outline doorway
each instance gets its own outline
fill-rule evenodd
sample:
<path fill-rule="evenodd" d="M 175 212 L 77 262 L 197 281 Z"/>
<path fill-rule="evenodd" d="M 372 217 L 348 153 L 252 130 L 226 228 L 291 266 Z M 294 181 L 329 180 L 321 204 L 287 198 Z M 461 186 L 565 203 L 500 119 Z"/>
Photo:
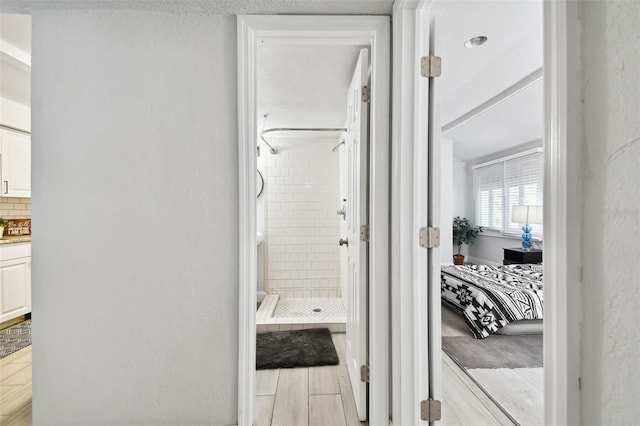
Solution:
<path fill-rule="evenodd" d="M 260 89 L 256 84 L 258 51 L 261 46 L 363 46 L 371 57 L 370 66 L 362 65 L 362 74 L 370 77 L 367 89 L 367 102 L 371 120 L 370 125 L 364 127 L 369 134 L 368 155 L 364 155 L 364 171 L 369 173 L 368 185 L 354 181 L 355 187 L 361 189 L 369 204 L 369 210 L 362 209 L 362 220 L 354 222 L 351 238 L 344 234 L 344 249 L 350 248 L 346 259 L 353 257 L 353 248 L 363 247 L 368 251 L 369 261 L 364 257 L 360 259 L 362 276 L 369 280 L 356 280 L 366 285 L 367 294 L 350 298 L 350 302 L 358 302 L 364 309 L 357 310 L 358 341 L 364 341 L 365 358 L 353 364 L 360 372 L 360 367 L 369 368 L 368 396 L 369 400 L 368 420 L 373 423 L 384 423 L 389 417 L 388 273 L 389 265 L 388 241 L 389 237 L 388 203 L 389 195 L 389 70 L 390 66 L 389 45 L 389 17 L 341 16 L 322 17 L 296 16 L 238 16 L 240 152 L 240 307 L 239 400 L 239 424 L 251 424 L 254 415 L 253 398 L 255 386 L 255 347 L 257 287 L 257 260 L 256 181 L 257 159 L 255 155 L 261 130 L 259 107 Z M 366 404 L 367 383 L 351 373 L 350 385 L 362 389 L 354 393 Z M 348 121 L 344 133 L 345 145 L 335 144 L 340 150 L 355 152 Z M 360 236 L 361 225 L 368 226 L 368 241 Z M 266 139 L 267 149 L 277 151 L 272 139 Z M 365 94 L 360 87 L 357 99 L 361 104 Z M 345 218 L 353 211 L 360 211 L 347 207 Z M 361 333 L 368 323 L 369 333 Z M 355 228 L 358 238 L 354 245 Z M 289 127 L 272 125 L 280 129 Z M 367 151 L 358 150 L 357 155 Z M 305 126 L 288 124 L 292 127 Z"/>

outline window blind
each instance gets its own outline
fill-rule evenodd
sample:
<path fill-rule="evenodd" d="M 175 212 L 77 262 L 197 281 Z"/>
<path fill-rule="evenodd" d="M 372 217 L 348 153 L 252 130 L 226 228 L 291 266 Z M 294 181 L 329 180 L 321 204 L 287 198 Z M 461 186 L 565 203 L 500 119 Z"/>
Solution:
<path fill-rule="evenodd" d="M 535 205 L 542 206 L 543 200 L 543 174 L 544 160 L 542 152 L 534 152 L 491 162 L 474 168 L 474 197 L 476 220 L 477 225 L 509 234 L 520 234 L 522 224 L 511 222 L 512 208 L 516 205 Z M 532 235 L 537 238 L 542 238 L 542 225 L 532 225 Z"/>

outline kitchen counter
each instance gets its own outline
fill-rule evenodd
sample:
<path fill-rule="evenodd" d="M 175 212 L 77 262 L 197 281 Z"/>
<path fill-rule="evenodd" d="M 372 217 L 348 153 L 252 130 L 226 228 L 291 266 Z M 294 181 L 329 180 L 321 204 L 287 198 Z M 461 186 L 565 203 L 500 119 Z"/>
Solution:
<path fill-rule="evenodd" d="M 31 242 L 31 238 L 30 234 L 25 236 L 6 236 L 1 239 L 0 240 L 0 245 L 18 243 Z"/>

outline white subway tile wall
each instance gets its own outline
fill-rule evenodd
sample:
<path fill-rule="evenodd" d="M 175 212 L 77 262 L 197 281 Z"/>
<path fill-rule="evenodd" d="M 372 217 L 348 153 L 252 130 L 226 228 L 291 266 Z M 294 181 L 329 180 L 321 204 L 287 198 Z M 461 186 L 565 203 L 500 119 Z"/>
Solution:
<path fill-rule="evenodd" d="M 339 154 L 331 151 L 337 142 L 337 138 L 296 137 L 292 138 L 271 138 L 279 151 L 277 155 L 267 154 L 266 196 L 266 243 L 265 278 L 268 293 L 277 294 L 284 298 L 303 298 L 340 297 L 340 274 L 339 217 L 336 213 L 340 206 L 339 167 Z"/>
<path fill-rule="evenodd" d="M 6 219 L 31 218 L 31 198 L 4 197 L 0 197 L 0 217 Z"/>

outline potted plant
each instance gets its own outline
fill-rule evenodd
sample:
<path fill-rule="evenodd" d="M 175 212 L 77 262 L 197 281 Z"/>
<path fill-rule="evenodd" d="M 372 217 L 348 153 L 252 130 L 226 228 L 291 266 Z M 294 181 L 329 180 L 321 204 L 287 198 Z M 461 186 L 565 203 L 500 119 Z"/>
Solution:
<path fill-rule="evenodd" d="M 453 221 L 453 241 L 458 247 L 457 254 L 453 256 L 455 265 L 462 265 L 464 262 L 464 257 L 461 253 L 462 244 L 472 244 L 479 233 L 482 232 L 482 227 L 473 227 L 467 218 L 461 218 L 457 215 Z"/>
<path fill-rule="evenodd" d="M 0 239 L 2 239 L 4 234 L 5 220 L 6 219 L 0 218 Z"/>

